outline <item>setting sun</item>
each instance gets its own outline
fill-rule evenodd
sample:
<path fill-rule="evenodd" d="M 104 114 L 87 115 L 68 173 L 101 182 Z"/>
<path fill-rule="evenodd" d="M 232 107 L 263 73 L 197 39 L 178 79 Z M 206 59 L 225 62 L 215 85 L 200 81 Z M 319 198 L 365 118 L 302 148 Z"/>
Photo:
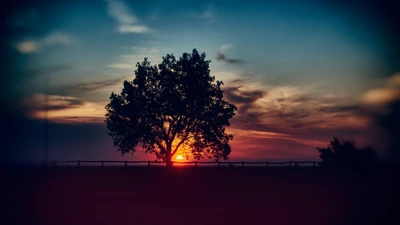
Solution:
<path fill-rule="evenodd" d="M 183 160 L 183 156 L 181 155 L 177 155 L 176 158 L 176 160 Z"/>

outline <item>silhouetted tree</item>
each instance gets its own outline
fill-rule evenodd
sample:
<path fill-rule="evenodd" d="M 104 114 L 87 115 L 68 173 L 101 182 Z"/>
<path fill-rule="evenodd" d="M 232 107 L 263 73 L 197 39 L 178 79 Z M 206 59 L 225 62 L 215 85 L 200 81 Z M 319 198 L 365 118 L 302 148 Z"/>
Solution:
<path fill-rule="evenodd" d="M 372 166 L 376 164 L 377 160 L 377 156 L 374 151 L 370 148 L 362 149 L 357 149 L 353 142 L 345 140 L 340 140 L 336 137 L 335 137 L 326 148 L 317 148 L 320 153 L 320 157 L 323 161 L 321 162 L 321 166 L 329 167 L 344 168 L 363 168 Z"/>
<path fill-rule="evenodd" d="M 229 121 L 235 114 L 236 107 L 223 99 L 222 81 L 215 81 L 215 76 L 210 76 L 209 63 L 205 53 L 199 54 L 197 50 L 193 49 L 192 53 L 184 53 L 177 61 L 173 54 L 168 54 L 162 58 L 162 62 L 157 66 L 151 66 L 146 57 L 142 63 L 137 62 L 134 81 L 129 82 L 124 80 L 122 94 L 111 94 L 110 102 L 106 107 L 107 112 L 105 121 L 109 130 L 108 134 L 113 138 L 114 144 L 122 154 L 135 151 L 135 146 L 141 146 L 149 153 L 154 153 L 158 160 L 163 160 L 169 168 L 172 164 L 172 158 L 184 145 L 196 160 L 205 156 L 217 159 L 227 159 L 231 151 L 229 142 L 234 136 L 225 133 L 225 128 L 230 125 Z"/>

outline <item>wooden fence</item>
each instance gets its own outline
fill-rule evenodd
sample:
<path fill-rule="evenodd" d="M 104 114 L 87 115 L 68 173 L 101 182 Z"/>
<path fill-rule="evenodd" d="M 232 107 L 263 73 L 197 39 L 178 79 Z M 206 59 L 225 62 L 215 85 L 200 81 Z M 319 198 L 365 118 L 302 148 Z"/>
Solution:
<path fill-rule="evenodd" d="M 319 162 L 313 161 L 294 161 L 272 162 L 265 161 L 247 162 L 243 161 L 227 162 L 226 161 L 222 162 L 211 162 L 189 161 L 182 162 L 180 161 L 174 161 L 173 164 L 176 165 L 181 165 L 192 166 L 196 167 L 199 165 L 204 165 L 202 166 L 209 165 L 214 165 L 219 167 L 223 166 L 234 167 L 240 166 L 241 167 L 245 167 L 245 165 L 250 166 L 259 166 L 266 167 L 279 165 L 278 166 L 298 167 L 302 166 L 315 167 L 319 166 Z M 151 167 L 151 165 L 165 166 L 165 162 L 149 161 L 118 161 L 102 160 L 98 161 L 82 160 L 73 160 L 71 161 L 53 161 L 53 166 L 70 166 L 70 164 L 74 165 L 78 167 L 83 166 L 95 165 L 96 166 L 101 165 L 101 167 L 108 166 L 114 166 L 118 164 L 122 166 L 127 167 L 132 164 L 142 166 L 146 166 Z"/>

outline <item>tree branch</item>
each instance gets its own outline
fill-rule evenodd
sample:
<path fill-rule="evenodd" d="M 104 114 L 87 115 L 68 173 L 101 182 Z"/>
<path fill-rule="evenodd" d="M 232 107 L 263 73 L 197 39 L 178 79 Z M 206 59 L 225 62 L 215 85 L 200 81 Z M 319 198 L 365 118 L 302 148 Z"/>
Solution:
<path fill-rule="evenodd" d="M 184 141 L 186 141 L 188 139 L 189 133 L 190 135 L 189 129 L 187 129 L 187 132 L 185 136 L 178 144 L 172 153 L 172 154 L 171 158 L 172 157 L 175 155 L 179 148 L 182 143 L 183 145 Z"/>
<path fill-rule="evenodd" d="M 159 151 L 166 152 L 166 150 L 159 141 L 155 140 L 157 139 L 155 138 L 153 139 L 156 144 L 160 149 L 161 150 Z"/>

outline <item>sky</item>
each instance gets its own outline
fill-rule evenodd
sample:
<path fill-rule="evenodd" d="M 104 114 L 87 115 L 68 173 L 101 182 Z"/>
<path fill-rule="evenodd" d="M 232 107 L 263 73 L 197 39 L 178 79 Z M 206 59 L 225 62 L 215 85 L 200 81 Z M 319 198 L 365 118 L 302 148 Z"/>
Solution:
<path fill-rule="evenodd" d="M 49 149 L 49 160 L 103 160 L 129 160 L 156 159 L 142 152 L 121 156 L 113 146 L 104 122 L 105 107 L 112 92 L 120 93 L 123 80 L 133 80 L 136 63 L 148 57 L 152 64 L 160 63 L 163 56 L 172 52 L 176 57 L 195 48 L 200 52 L 205 52 L 210 62 L 211 75 L 224 82 L 225 99 L 237 106 L 238 110 L 227 131 L 233 134 L 231 160 L 263 161 L 302 160 L 319 160 L 317 147 L 325 147 L 333 137 L 353 140 L 360 147 L 371 146 L 384 158 L 396 158 L 399 154 L 392 149 L 400 149 L 395 135 L 399 134 L 400 70 L 400 37 L 398 7 L 395 3 L 374 1 L 225 1 L 182 1 L 178 0 L 140 1 L 107 0 L 89 1 L 50 1 L 41 0 L 2 3 L 1 43 L 2 47 L 1 89 L 2 117 L 2 161 L 16 163 L 37 163 L 43 161 L 45 142 Z M 49 103 L 48 122 L 49 136 L 45 139 L 45 100 L 47 95 Z"/>

